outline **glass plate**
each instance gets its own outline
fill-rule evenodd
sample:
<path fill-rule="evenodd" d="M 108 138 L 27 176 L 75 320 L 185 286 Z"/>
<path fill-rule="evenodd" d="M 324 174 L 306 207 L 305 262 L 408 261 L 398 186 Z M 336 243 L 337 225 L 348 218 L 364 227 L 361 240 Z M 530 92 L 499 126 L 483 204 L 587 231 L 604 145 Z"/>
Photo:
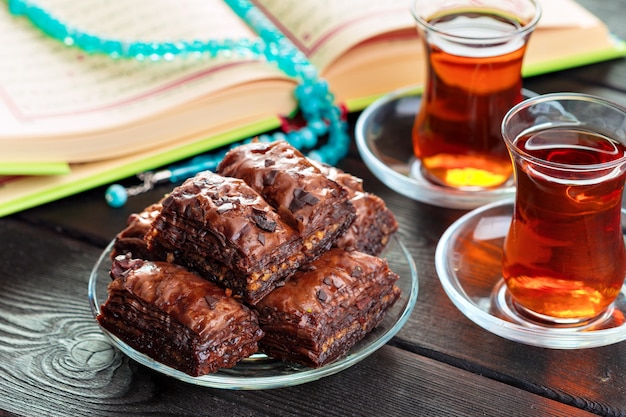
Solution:
<path fill-rule="evenodd" d="M 400 277 L 396 284 L 402 291 L 401 296 L 387 313 L 383 321 L 361 341 L 350 350 L 347 355 L 321 368 L 314 369 L 283 362 L 258 353 L 241 361 L 234 368 L 221 370 L 216 373 L 197 377 L 193 377 L 162 364 L 135 350 L 101 327 L 102 331 L 120 351 L 141 364 L 158 372 L 192 384 L 216 388 L 231 389 L 264 389 L 284 387 L 306 383 L 341 371 L 357 363 L 381 347 L 393 337 L 407 321 L 412 311 L 418 296 L 418 279 L 416 267 L 410 253 L 397 237 L 393 237 L 381 257 L 387 258 L 390 268 Z M 112 241 L 102 254 L 93 269 L 89 280 L 88 295 L 91 308 L 95 318 L 107 296 L 107 286 L 110 281 L 109 271 L 110 267 L 110 255 L 113 243 Z"/>
<path fill-rule="evenodd" d="M 475 191 L 465 191 L 439 186 L 428 181 L 421 174 L 420 161 L 413 156 L 411 140 L 413 123 L 420 104 L 421 99 L 415 88 L 405 88 L 381 97 L 365 109 L 358 118 L 355 129 L 356 144 L 362 158 L 372 173 L 391 189 L 409 198 L 438 206 L 460 209 L 472 209 L 491 202 L 511 197 L 516 192 L 512 180 L 504 186 L 496 189 Z M 537 94 L 527 90 L 522 90 L 524 97 L 529 97 Z"/>
<path fill-rule="evenodd" d="M 626 284 L 610 310 L 600 319 L 585 326 L 573 327 L 548 327 L 526 321 L 512 311 L 501 275 L 502 246 L 513 214 L 513 200 L 495 202 L 474 210 L 461 217 L 444 232 L 437 247 L 435 257 L 436 269 L 445 292 L 460 311 L 476 324 L 497 335 L 517 342 L 546 348 L 567 349 L 589 348 L 607 345 L 626 340 Z M 625 229 L 626 211 L 622 208 L 622 228 Z"/>

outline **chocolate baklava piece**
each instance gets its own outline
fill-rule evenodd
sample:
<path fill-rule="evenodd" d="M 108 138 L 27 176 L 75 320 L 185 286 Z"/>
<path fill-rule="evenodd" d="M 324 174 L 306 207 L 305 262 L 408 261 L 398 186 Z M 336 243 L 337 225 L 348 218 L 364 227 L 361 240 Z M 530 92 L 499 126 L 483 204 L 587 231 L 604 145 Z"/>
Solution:
<path fill-rule="evenodd" d="M 352 195 L 357 192 L 364 192 L 363 185 L 363 180 L 336 167 L 316 161 L 311 161 L 322 173 L 330 179 L 338 183 L 347 189 L 350 195 Z"/>
<path fill-rule="evenodd" d="M 334 241 L 349 227 L 355 216 L 355 212 L 346 189 L 328 178 L 294 147 L 283 141 L 277 141 L 270 143 L 255 142 L 237 147 L 229 151 L 218 167 L 217 172 L 225 176 L 240 178 L 257 191 L 272 205 L 286 222 L 298 230 L 303 239 L 308 259 L 313 259 L 324 251 L 329 249 Z"/>
<path fill-rule="evenodd" d="M 111 273 L 113 280 L 108 287 L 108 296 L 97 319 L 102 326 L 134 349 L 166 365 L 193 376 L 198 376 L 232 367 L 240 360 L 256 352 L 263 333 L 258 324 L 256 313 L 236 300 L 226 295 L 223 289 L 180 266 L 164 262 L 133 259 L 121 255 L 114 259 Z"/>
<path fill-rule="evenodd" d="M 361 179 L 334 167 L 317 163 L 318 168 L 328 177 L 347 189 L 352 203 L 356 211 L 356 217 L 346 232 L 335 242 L 334 246 L 351 250 L 355 250 L 373 255 L 379 255 L 387 245 L 390 238 L 399 228 L 395 217 L 381 198 L 373 194 L 364 192 Z"/>
<path fill-rule="evenodd" d="M 224 177 L 207 171 L 198 174 L 174 189 L 162 202 L 162 211 L 156 216 L 146 237 L 149 250 L 154 251 L 163 259 L 186 267 L 197 272 L 204 277 L 232 290 L 234 295 L 253 305 L 295 271 L 303 262 L 302 242 L 297 232 L 283 221 L 275 211 L 259 194 L 240 179 Z"/>
<path fill-rule="evenodd" d="M 153 221 L 160 212 L 162 207 L 160 203 L 156 203 L 149 206 L 139 213 L 133 213 L 128 217 L 126 227 L 116 236 L 111 254 L 111 258 L 129 253 L 135 258 L 147 260 L 158 260 L 154 253 L 147 249 L 145 237 L 148 232 L 151 228 Z"/>
<path fill-rule="evenodd" d="M 355 250 L 372 255 L 377 255 L 381 254 L 387 245 L 391 236 L 398 230 L 398 225 L 394 215 L 386 206 L 383 200 L 377 196 L 370 193 L 357 192 L 351 199 L 356 211 L 356 218 L 344 234 L 335 242 L 335 246 L 349 250 Z"/>
<path fill-rule="evenodd" d="M 382 321 L 386 312 L 400 296 L 400 290 L 395 284 L 399 276 L 390 270 L 385 260 L 359 252 L 333 248 L 299 271 L 283 286 L 274 290 L 254 307 L 259 313 L 259 323 L 266 335 L 260 342 L 261 350 L 275 358 L 315 368 L 328 364 L 344 354 Z"/>

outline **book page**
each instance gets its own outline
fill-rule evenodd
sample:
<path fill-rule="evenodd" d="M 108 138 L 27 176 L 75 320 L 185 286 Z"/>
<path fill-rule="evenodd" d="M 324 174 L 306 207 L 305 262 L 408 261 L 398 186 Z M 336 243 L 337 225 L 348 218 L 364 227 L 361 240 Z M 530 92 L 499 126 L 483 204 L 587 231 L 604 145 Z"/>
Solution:
<path fill-rule="evenodd" d="M 539 0 L 542 8 L 542 15 L 539 26 L 544 29 L 553 28 L 575 27 L 582 28 L 587 28 L 601 24 L 598 18 L 589 12 L 573 0 Z"/>
<path fill-rule="evenodd" d="M 379 35 L 403 29 L 413 29 L 413 21 L 408 7 L 410 3 L 406 0 L 368 0 L 364 1 L 348 0 L 252 0 L 293 43 L 308 56 L 312 63 L 322 70 L 350 47 Z"/>
<path fill-rule="evenodd" d="M 406 31 L 413 30 L 417 40 L 413 17 L 410 12 L 410 0 L 268 0 L 252 0 L 301 50 L 307 54 L 313 63 L 323 70 L 352 47 L 386 33 L 406 37 Z M 542 29 L 566 27 L 588 27 L 601 24 L 598 19 L 572 0 L 539 0 L 543 11 L 539 25 Z M 391 36 L 386 36 L 384 40 L 389 40 Z"/>
<path fill-rule="evenodd" d="M 278 78 L 284 76 L 275 66 L 245 55 L 213 59 L 207 55 L 179 57 L 170 61 L 163 60 L 156 62 L 148 57 L 143 61 L 128 59 L 114 59 L 102 54 L 89 54 L 75 47 L 69 47 L 45 35 L 25 18 L 11 15 L 5 8 L 0 14 L 0 92 L 0 140 L 12 140 L 17 137 L 58 134 L 108 128 L 148 117 L 200 98 L 210 93 L 261 78 Z M 238 39 L 257 39 L 256 35 L 221 0 L 180 0 L 174 3 L 166 0 L 134 0 L 129 2 L 92 0 L 36 0 L 38 4 L 68 24 L 103 38 L 148 42 Z"/>

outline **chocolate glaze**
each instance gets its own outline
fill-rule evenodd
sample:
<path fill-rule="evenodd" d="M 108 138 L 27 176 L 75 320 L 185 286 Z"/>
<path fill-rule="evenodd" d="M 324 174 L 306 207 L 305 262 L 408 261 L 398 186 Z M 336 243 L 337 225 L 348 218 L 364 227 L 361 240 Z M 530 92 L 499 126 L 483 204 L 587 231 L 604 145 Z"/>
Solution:
<path fill-rule="evenodd" d="M 298 233 L 281 219 L 275 211 L 259 194 L 240 179 L 224 177 L 207 171 L 185 181 L 181 186 L 177 187 L 163 200 L 161 213 L 156 217 L 146 237 L 148 247 L 162 258 L 194 269 L 204 276 L 234 290 L 238 296 L 253 304 L 296 269 L 303 262 L 302 241 Z"/>
<path fill-rule="evenodd" d="M 373 194 L 364 192 L 362 180 L 337 168 L 323 164 L 315 163 L 322 173 L 348 190 L 350 199 L 356 211 L 356 217 L 344 234 L 333 245 L 348 250 L 355 250 L 374 255 L 378 255 L 385 249 L 390 237 L 398 230 L 398 225 L 394 215 L 387 207 L 383 200 Z"/>
<path fill-rule="evenodd" d="M 177 187 L 164 199 L 161 214 L 154 220 L 152 229 L 148 235 L 148 244 L 152 240 L 169 240 L 174 247 L 181 247 L 187 243 L 198 244 L 201 239 L 207 247 L 216 247 L 212 256 L 226 264 L 232 264 L 243 271 L 253 269 L 258 259 L 262 257 L 268 252 L 268 248 L 278 248 L 291 241 L 298 240 L 298 236 L 292 228 L 285 224 L 278 215 L 264 200 L 260 195 L 240 180 L 232 178 L 226 178 L 207 171 L 185 181 L 181 186 Z M 165 235 L 168 231 L 175 235 Z"/>
<path fill-rule="evenodd" d="M 364 192 L 362 179 L 352 175 L 336 167 L 315 161 L 311 161 L 322 173 L 330 179 L 336 182 L 345 188 L 346 188 L 350 196 L 352 196 L 356 193 L 360 192 Z"/>
<path fill-rule="evenodd" d="M 101 325 L 124 340 L 127 344 L 161 362 L 194 376 L 216 371 L 221 368 L 234 366 L 237 361 L 254 353 L 258 348 L 257 343 L 263 335 L 255 313 L 234 299 L 226 295 L 223 289 L 180 266 L 164 262 L 156 262 L 133 259 L 119 255 L 113 262 L 111 273 L 114 280 L 109 284 L 107 301 L 103 305 L 97 318 Z"/>
<path fill-rule="evenodd" d="M 297 229 L 305 239 L 312 234 L 320 230 L 328 230 L 331 225 L 336 225 L 337 230 L 330 233 L 340 235 L 354 218 L 354 209 L 348 199 L 348 193 L 346 189 L 328 178 L 314 165 L 296 149 L 283 140 L 270 143 L 252 143 L 236 147 L 227 154 L 218 167 L 217 172 L 225 176 L 241 178 L 264 197 L 278 212 L 284 220 Z"/>
<path fill-rule="evenodd" d="M 313 367 L 319 367 L 334 360 L 347 351 L 382 320 L 386 311 L 399 298 L 400 290 L 395 286 L 398 276 L 389 269 L 386 260 L 358 252 L 334 248 L 323 254 L 315 261 L 299 271 L 283 286 L 274 290 L 254 307 L 259 313 L 259 323 L 266 334 L 260 343 L 261 349 L 271 356 Z"/>
<path fill-rule="evenodd" d="M 398 225 L 394 215 L 386 206 L 383 200 L 377 196 L 370 193 L 360 192 L 356 192 L 351 199 L 356 211 L 356 218 L 343 235 L 339 237 L 333 246 L 350 250 L 355 250 L 372 255 L 380 255 L 388 243 L 390 238 L 398 230 Z"/>
<path fill-rule="evenodd" d="M 134 257 L 149 260 L 158 260 L 156 255 L 148 249 L 144 238 L 150 229 L 153 221 L 160 212 L 162 207 L 160 202 L 149 206 L 139 213 L 133 213 L 128 217 L 126 227 L 116 236 L 113 249 L 111 256 L 113 258 L 121 254 L 132 253 Z"/>

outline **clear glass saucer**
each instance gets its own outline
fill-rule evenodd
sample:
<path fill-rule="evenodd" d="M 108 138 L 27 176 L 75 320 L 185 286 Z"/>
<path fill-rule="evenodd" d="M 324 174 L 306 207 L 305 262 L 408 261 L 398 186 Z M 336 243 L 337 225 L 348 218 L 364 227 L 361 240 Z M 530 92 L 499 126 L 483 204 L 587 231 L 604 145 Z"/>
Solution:
<path fill-rule="evenodd" d="M 355 140 L 362 159 L 375 176 L 391 189 L 409 198 L 437 206 L 460 209 L 473 209 L 488 203 L 508 198 L 514 195 L 515 189 L 512 181 L 501 187 L 488 190 L 465 191 L 439 186 L 425 179 L 421 174 L 420 161 L 413 156 L 411 140 L 411 131 L 421 99 L 415 88 L 405 88 L 381 97 L 369 106 L 360 114 L 355 127 Z M 529 97 L 537 94 L 523 89 L 523 96 Z"/>
<path fill-rule="evenodd" d="M 102 327 L 101 329 L 115 347 L 135 361 L 153 370 L 191 384 L 215 388 L 239 390 L 252 390 L 278 388 L 301 384 L 319 379 L 336 373 L 354 365 L 380 348 L 392 338 L 407 321 L 415 305 L 418 294 L 418 277 L 415 264 L 408 250 L 398 238 L 394 236 L 380 257 L 386 258 L 392 271 L 400 275 L 396 285 L 403 291 L 400 297 L 388 312 L 381 323 L 343 357 L 323 367 L 314 369 L 280 361 L 259 353 L 243 360 L 231 369 L 223 369 L 215 373 L 198 377 L 194 377 L 162 364 L 134 349 Z M 113 242 L 110 243 L 94 266 L 89 279 L 88 296 L 94 318 L 99 314 L 100 308 L 107 298 L 107 286 L 111 281 L 109 270 L 111 265 L 110 256 Z"/>
<path fill-rule="evenodd" d="M 626 285 L 623 286 L 620 295 L 606 314 L 584 326 L 568 327 L 551 327 L 527 321 L 515 313 L 501 276 L 502 246 L 513 214 L 513 199 L 491 203 L 472 211 L 460 218 L 444 232 L 437 247 L 435 257 L 436 269 L 445 292 L 460 311 L 476 324 L 497 335 L 510 340 L 539 347 L 561 349 L 573 349 L 597 347 L 616 343 L 626 339 Z M 626 211 L 622 208 L 622 230 L 626 229 Z"/>

